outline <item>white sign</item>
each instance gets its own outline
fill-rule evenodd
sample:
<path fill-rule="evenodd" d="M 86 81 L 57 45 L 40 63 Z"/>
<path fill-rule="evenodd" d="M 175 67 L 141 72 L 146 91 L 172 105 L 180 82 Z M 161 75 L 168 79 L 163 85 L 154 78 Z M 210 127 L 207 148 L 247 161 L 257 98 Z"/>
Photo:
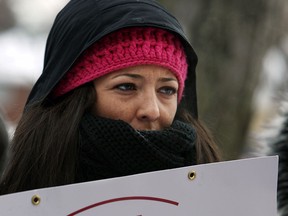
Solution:
<path fill-rule="evenodd" d="M 35 190 L 0 196 L 0 216 L 21 216 L 25 215 L 34 216 L 109 216 L 117 215 L 124 216 L 230 216 L 277 216 L 276 203 L 276 198 L 278 163 L 278 156 L 272 156 L 270 157 L 265 157 L 207 164 L 135 175 L 130 176 L 50 188 Z"/>

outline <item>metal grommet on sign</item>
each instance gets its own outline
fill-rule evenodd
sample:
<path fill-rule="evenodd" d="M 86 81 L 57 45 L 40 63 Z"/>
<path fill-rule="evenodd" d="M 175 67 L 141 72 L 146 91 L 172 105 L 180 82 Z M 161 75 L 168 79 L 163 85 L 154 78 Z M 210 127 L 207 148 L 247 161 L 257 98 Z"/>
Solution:
<path fill-rule="evenodd" d="M 34 195 L 31 200 L 32 204 L 36 206 L 40 204 L 41 200 L 41 197 L 38 195 Z"/>
<path fill-rule="evenodd" d="M 188 179 L 190 180 L 194 180 L 196 177 L 196 171 L 190 171 L 188 174 Z"/>

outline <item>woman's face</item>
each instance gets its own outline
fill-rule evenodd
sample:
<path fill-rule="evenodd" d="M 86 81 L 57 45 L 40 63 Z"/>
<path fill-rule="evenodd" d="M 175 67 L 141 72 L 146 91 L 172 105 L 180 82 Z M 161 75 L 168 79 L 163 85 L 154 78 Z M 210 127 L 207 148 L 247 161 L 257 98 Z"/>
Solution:
<path fill-rule="evenodd" d="M 96 92 L 96 98 L 94 113 L 99 116 L 117 120 L 120 119 L 130 124 L 134 129 L 141 130 L 160 130 L 171 125 L 172 122 L 176 113 L 177 105 L 177 100 L 178 82 L 175 76 L 167 69 L 159 66 L 151 65 L 143 65 L 126 68 L 116 71 L 94 80 L 94 84 Z"/>

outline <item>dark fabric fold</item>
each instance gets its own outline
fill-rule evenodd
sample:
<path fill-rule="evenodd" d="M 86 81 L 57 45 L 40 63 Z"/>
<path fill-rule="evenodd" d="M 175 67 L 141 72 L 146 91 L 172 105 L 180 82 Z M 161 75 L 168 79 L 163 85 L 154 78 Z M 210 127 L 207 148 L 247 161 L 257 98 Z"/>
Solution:
<path fill-rule="evenodd" d="M 160 131 L 137 131 L 124 121 L 97 117 L 90 114 L 85 114 L 81 122 L 80 131 L 81 143 L 79 147 L 79 164 L 77 174 L 77 181 L 89 181 L 147 172 L 182 167 L 196 164 L 196 157 L 195 143 L 196 136 L 195 131 L 190 125 L 176 120 L 170 127 Z"/>

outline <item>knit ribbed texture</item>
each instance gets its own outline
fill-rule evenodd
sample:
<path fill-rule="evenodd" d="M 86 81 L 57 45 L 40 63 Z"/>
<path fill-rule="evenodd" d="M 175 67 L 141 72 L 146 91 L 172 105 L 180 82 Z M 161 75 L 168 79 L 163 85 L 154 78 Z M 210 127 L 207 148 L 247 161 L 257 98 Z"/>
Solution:
<path fill-rule="evenodd" d="M 146 172 L 187 166 L 196 164 L 196 151 L 195 146 L 196 134 L 194 129 L 189 125 L 179 121 L 175 121 L 169 128 L 159 131 L 138 131 L 134 129 L 126 122 L 119 120 L 113 120 L 105 118 L 95 117 L 90 114 L 85 114 L 80 124 L 81 144 L 79 148 L 79 171 L 77 171 L 77 181 L 89 181 L 122 176 Z"/>
<path fill-rule="evenodd" d="M 138 65 L 145 65 L 149 64 L 161 66 L 169 69 L 176 77 L 179 83 L 178 97 L 178 101 L 180 101 L 182 96 L 188 67 L 185 53 L 179 38 L 173 34 L 165 30 L 156 28 L 146 27 L 136 27 L 132 28 L 121 29 L 106 36 L 94 44 L 84 52 L 56 87 L 53 92 L 56 97 L 64 94 L 84 84 L 102 76 L 120 69 Z"/>

